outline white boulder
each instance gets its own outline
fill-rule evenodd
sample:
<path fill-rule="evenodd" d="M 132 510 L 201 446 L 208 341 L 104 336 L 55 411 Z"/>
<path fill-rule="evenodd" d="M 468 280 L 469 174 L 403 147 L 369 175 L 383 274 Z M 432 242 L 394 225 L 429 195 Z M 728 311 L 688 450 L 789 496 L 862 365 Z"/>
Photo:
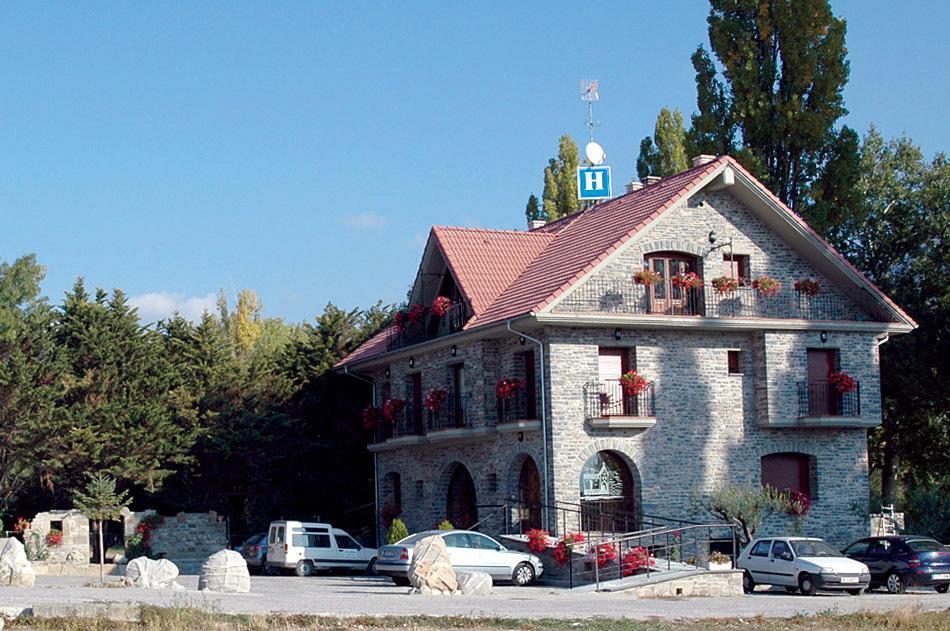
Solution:
<path fill-rule="evenodd" d="M 35 574 L 31 564 L 27 558 L 23 544 L 15 538 L 9 538 L 0 553 L 0 585 L 9 586 L 32 586 L 35 581 Z"/>
<path fill-rule="evenodd" d="M 461 573 L 456 574 L 458 582 L 458 588 L 462 595 L 486 596 L 492 594 L 493 582 L 491 576 L 486 573 L 481 572 Z"/>
<path fill-rule="evenodd" d="M 412 560 L 409 568 L 408 575 L 411 584 L 420 594 L 454 594 L 458 589 L 458 583 L 455 572 L 451 564 L 445 544 L 441 536 L 434 535 L 422 539 L 415 544 Z"/>
<path fill-rule="evenodd" d="M 211 555 L 202 565 L 197 589 L 206 591 L 226 593 L 250 593 L 250 577 L 246 561 L 240 554 L 232 550 L 222 550 Z"/>
<path fill-rule="evenodd" d="M 166 559 L 155 560 L 143 556 L 132 559 L 126 566 L 125 571 L 126 583 L 133 587 L 137 587 L 149 589 L 184 589 L 176 580 L 179 575 L 179 569 L 174 563 Z"/>

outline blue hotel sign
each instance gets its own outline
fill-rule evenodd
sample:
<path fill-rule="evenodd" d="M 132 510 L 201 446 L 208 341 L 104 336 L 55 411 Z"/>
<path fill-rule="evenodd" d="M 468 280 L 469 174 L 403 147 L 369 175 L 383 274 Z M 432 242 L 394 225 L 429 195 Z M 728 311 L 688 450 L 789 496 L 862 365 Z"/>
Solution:
<path fill-rule="evenodd" d="M 580 200 L 590 200 L 607 199 L 611 197 L 610 166 L 591 166 L 589 167 L 578 167 L 577 172 L 578 196 Z"/>

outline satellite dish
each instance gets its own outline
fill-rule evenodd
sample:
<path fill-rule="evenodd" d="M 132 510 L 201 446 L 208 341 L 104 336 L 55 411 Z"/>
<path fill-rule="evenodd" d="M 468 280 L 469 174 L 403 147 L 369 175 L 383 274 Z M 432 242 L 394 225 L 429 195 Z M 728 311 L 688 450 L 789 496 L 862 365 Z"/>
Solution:
<path fill-rule="evenodd" d="M 591 164 L 595 165 L 600 165 L 605 161 L 606 155 L 604 149 L 597 143 L 592 141 L 587 144 L 585 150 L 586 155 Z"/>

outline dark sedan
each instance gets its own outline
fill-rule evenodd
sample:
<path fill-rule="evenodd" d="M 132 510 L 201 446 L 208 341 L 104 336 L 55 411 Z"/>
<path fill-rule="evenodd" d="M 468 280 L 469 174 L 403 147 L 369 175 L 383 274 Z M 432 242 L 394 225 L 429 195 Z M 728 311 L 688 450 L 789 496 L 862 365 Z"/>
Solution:
<path fill-rule="evenodd" d="M 240 551 L 248 566 L 249 570 L 264 572 L 264 564 L 263 562 L 266 558 L 268 546 L 267 533 L 258 533 L 247 539 L 241 547 Z"/>
<path fill-rule="evenodd" d="M 946 593 L 950 584 L 950 548 L 930 538 L 910 535 L 870 537 L 855 541 L 843 551 L 845 555 L 866 564 L 871 572 L 871 588 L 885 586 L 890 593 L 902 593 L 910 586 L 931 586 L 941 593 Z"/>

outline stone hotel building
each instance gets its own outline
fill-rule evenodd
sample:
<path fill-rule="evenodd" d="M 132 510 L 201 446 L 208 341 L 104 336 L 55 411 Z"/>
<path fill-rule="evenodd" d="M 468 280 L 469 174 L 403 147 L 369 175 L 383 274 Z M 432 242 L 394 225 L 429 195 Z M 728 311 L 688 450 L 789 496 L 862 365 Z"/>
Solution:
<path fill-rule="evenodd" d="M 406 313 L 343 360 L 337 369 L 374 383 L 376 439 L 368 448 L 376 455 L 378 519 L 400 514 L 412 532 L 448 519 L 460 528 L 475 524 L 507 500 L 516 507 L 513 528 L 543 526 L 558 533 L 557 506 L 586 515 L 652 515 L 690 519 L 690 498 L 727 484 L 767 484 L 804 493 L 813 500 L 804 529 L 839 545 L 868 532 L 867 518 L 854 509 L 868 498 L 867 430 L 881 423 L 879 348 L 892 335 L 910 332 L 917 324 L 731 157 L 700 156 L 686 172 L 629 186 L 628 193 L 551 223 L 536 222 L 526 231 L 433 227 L 425 247 Z M 766 527 L 778 533 L 787 525 L 775 517 Z"/>

